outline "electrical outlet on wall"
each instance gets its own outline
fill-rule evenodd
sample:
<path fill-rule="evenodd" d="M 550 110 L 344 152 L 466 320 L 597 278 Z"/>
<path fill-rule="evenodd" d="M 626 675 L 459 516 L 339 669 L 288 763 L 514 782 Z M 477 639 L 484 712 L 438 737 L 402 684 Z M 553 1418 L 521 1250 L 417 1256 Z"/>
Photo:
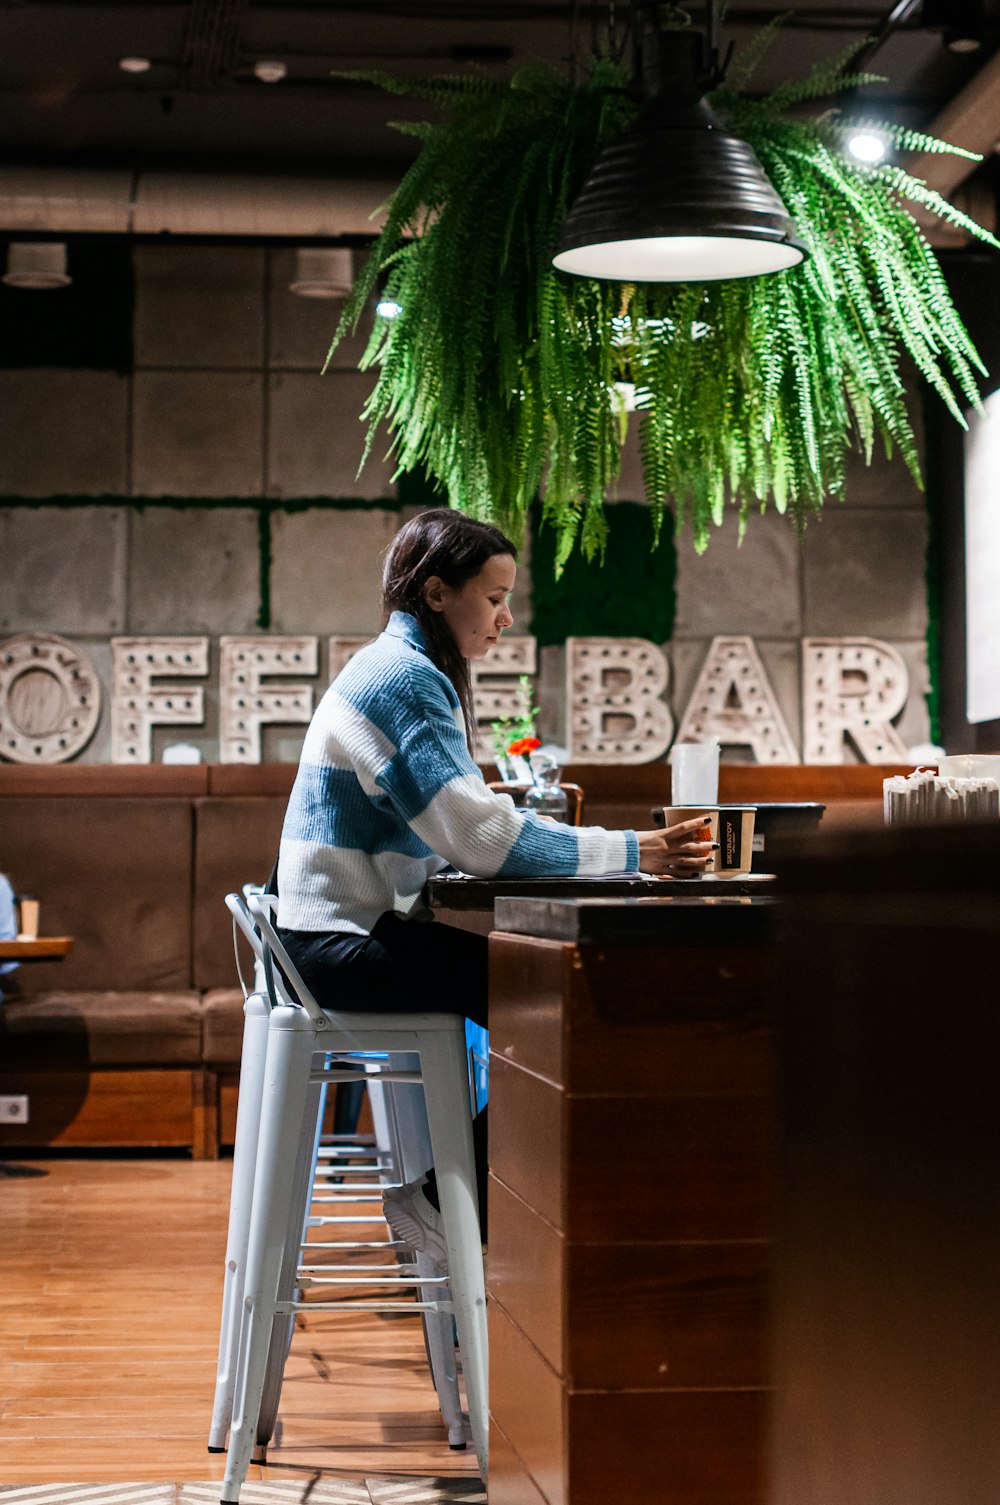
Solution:
<path fill-rule="evenodd" d="M 27 1095 L 0 1095 L 0 1124 L 27 1123 L 29 1119 L 29 1099 Z"/>

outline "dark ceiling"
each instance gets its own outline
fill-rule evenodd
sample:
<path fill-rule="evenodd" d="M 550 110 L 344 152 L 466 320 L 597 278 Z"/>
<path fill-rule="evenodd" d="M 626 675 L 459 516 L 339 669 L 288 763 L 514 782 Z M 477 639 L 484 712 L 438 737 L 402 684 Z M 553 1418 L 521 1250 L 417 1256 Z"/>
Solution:
<path fill-rule="evenodd" d="M 619 39 L 628 17 L 627 0 L 591 5 L 565 0 L 259 0 L 105 0 L 101 5 L 84 0 L 0 0 L 0 159 L 7 163 L 157 164 L 300 172 L 318 168 L 362 174 L 407 160 L 413 142 L 390 130 L 386 122 L 420 112 L 411 105 L 332 75 L 335 70 L 381 69 L 416 77 L 475 66 L 500 76 L 539 57 L 558 63 L 615 20 Z M 926 124 L 984 63 L 1000 42 L 1000 0 L 972 5 L 985 23 L 981 50 L 959 55 L 944 46 L 943 25 L 969 8 L 969 0 L 860 0 L 851 6 L 826 0 L 799 0 L 759 76 L 765 89 L 856 39 L 877 38 L 869 64 L 889 81 L 871 90 L 879 113 Z M 730 0 L 723 41 L 743 42 L 789 4 Z M 253 71 L 261 60 L 279 61 L 288 70 L 281 82 L 263 83 Z M 118 66 L 126 55 L 150 60 L 148 72 L 130 76 Z M 696 19 L 703 8 L 695 2 L 687 7 Z"/>

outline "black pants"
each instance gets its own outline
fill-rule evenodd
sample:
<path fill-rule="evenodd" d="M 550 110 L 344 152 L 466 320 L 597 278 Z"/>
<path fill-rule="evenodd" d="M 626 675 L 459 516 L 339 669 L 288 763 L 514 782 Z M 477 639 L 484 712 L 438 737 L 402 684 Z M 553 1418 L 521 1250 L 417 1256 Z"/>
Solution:
<path fill-rule="evenodd" d="M 282 930 L 281 935 L 290 956 L 320 1005 L 345 1011 L 455 1013 L 485 1027 L 488 1022 L 488 947 L 485 937 L 435 922 L 405 921 L 393 913 L 383 914 L 368 936 L 340 932 L 318 933 Z M 482 1231 L 486 1239 L 487 1117 L 485 1110 L 474 1120 L 473 1129 Z M 426 1191 L 436 1207 L 437 1191 L 432 1172 Z"/>

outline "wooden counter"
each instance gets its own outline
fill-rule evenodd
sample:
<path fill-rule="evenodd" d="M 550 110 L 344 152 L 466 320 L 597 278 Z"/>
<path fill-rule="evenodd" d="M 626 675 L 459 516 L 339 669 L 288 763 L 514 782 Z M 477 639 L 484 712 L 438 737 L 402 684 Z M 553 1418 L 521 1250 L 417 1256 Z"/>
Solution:
<path fill-rule="evenodd" d="M 576 900 L 500 899 L 491 942 L 491 1164 L 488 1281 L 491 1355 L 491 1505 L 758 1505 L 764 1494 L 763 1456 L 768 1379 L 764 1354 L 765 1294 L 769 1231 L 767 1173 L 771 1079 L 769 900 L 734 895 L 731 899 Z"/>
<path fill-rule="evenodd" d="M 789 860 L 783 883 L 784 938 L 776 1007 L 780 1044 L 777 1054 L 777 1250 L 773 1300 L 774 1410 L 770 1505 L 996 1505 L 1000 1492 L 997 1355 L 1000 1348 L 1000 1003 L 996 981 L 1000 920 L 1000 822 L 979 826 L 955 824 L 859 833 Z"/>

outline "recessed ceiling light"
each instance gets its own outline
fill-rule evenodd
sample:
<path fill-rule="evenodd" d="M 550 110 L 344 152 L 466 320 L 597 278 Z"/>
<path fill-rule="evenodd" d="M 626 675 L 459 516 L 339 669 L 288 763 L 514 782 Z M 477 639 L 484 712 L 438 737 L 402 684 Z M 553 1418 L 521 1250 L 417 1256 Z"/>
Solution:
<path fill-rule="evenodd" d="M 945 32 L 945 44 L 948 50 L 957 55 L 971 54 L 981 50 L 983 43 L 982 36 L 961 31 L 956 31 L 950 34 Z"/>
<path fill-rule="evenodd" d="M 279 60 L 259 60 L 254 64 L 253 71 L 256 77 L 261 81 L 269 84 L 279 82 L 287 76 L 287 67 L 285 63 Z"/>
<path fill-rule="evenodd" d="M 141 56 L 126 56 L 119 59 L 118 64 L 119 69 L 127 74 L 140 75 L 150 71 L 152 64 L 149 58 Z"/>

